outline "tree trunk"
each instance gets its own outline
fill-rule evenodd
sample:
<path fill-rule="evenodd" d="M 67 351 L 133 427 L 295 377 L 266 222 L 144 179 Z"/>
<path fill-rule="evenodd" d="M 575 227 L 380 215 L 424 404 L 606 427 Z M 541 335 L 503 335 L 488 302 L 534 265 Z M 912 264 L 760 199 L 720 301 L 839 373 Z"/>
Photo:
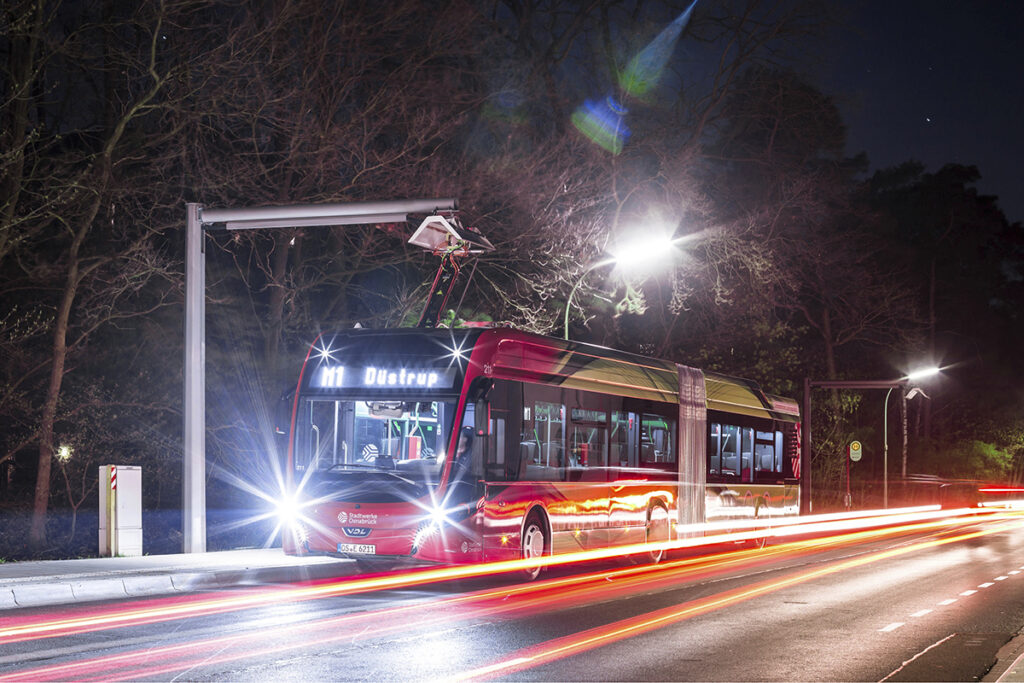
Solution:
<path fill-rule="evenodd" d="M 282 231 L 274 232 L 274 250 L 271 262 L 271 280 L 269 284 L 268 322 L 264 348 L 264 357 L 265 367 L 269 377 L 276 380 L 279 363 L 279 354 L 280 344 L 283 328 L 283 313 L 287 290 L 285 284 L 290 242 L 293 236 L 292 231 Z"/>
<path fill-rule="evenodd" d="M 32 518 L 29 537 L 31 550 L 37 551 L 42 549 L 46 542 L 46 524 L 54 445 L 54 428 L 67 354 L 67 338 L 68 324 L 79 281 L 78 251 L 88 229 L 84 223 L 74 240 L 69 258 L 67 277 L 62 298 L 54 324 L 51 374 L 41 418 L 39 434 L 39 452 Z"/>

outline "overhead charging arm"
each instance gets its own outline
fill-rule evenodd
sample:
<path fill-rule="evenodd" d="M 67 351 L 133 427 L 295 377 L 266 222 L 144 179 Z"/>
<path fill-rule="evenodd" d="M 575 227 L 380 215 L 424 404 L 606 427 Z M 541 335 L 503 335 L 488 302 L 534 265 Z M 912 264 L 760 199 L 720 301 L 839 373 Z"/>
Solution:
<path fill-rule="evenodd" d="M 409 240 L 409 243 L 426 249 L 439 256 L 441 260 L 418 323 L 417 327 L 433 328 L 440 325 L 441 319 L 461 271 L 461 260 L 471 255 L 494 251 L 493 245 L 475 229 L 462 226 L 455 212 L 446 212 L 427 217 Z"/>

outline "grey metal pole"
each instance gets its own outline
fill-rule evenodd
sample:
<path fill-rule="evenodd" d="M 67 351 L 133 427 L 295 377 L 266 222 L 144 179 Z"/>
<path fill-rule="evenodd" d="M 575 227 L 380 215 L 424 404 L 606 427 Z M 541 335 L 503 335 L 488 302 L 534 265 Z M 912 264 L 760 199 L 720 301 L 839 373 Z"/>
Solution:
<path fill-rule="evenodd" d="M 187 209 L 186 253 L 185 260 L 185 313 L 183 470 L 182 479 L 183 553 L 206 553 L 205 440 L 205 275 L 204 232 L 200 217 L 200 204 L 188 203 Z"/>
<path fill-rule="evenodd" d="M 887 391 L 884 403 L 883 426 L 883 451 L 884 455 L 883 460 L 883 508 L 888 508 L 888 473 L 887 462 L 888 452 L 887 429 L 887 410 L 888 400 L 895 385 Z"/>
<path fill-rule="evenodd" d="M 801 494 L 800 510 L 801 514 L 809 514 L 813 512 L 813 507 L 811 498 L 812 488 L 811 469 L 810 465 L 811 459 L 811 378 L 805 378 L 804 385 L 804 408 L 802 418 L 802 431 L 801 476 L 800 482 Z"/>
<path fill-rule="evenodd" d="M 204 225 L 221 224 L 229 230 L 244 229 L 374 223 L 405 222 L 408 213 L 430 213 L 436 210 L 451 211 L 457 209 L 457 201 L 453 198 L 432 198 L 430 199 L 356 202 L 324 204 L 213 209 L 202 209 L 200 217 Z"/>
<path fill-rule="evenodd" d="M 901 407 L 902 429 L 902 458 L 901 479 L 905 482 L 907 475 L 908 438 L 907 413 L 907 392 L 901 388 Z M 903 487 L 907 486 L 904 482 Z"/>

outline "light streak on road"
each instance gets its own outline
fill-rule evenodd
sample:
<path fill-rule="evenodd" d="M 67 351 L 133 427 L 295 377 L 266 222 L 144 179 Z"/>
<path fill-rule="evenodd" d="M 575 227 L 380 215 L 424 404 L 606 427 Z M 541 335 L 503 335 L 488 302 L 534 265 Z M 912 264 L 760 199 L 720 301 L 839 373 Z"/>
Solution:
<path fill-rule="evenodd" d="M 196 664 L 210 666 L 251 658 L 253 651 L 265 656 L 306 648 L 363 640 L 415 628 L 426 628 L 477 619 L 510 618 L 600 601 L 713 578 L 738 565 L 750 568 L 752 559 L 757 565 L 777 558 L 791 558 L 850 542 L 877 539 L 911 531 L 929 530 L 935 535 L 949 533 L 940 520 L 901 527 L 870 530 L 844 536 L 797 541 L 763 550 L 742 550 L 684 559 L 657 566 L 648 565 L 592 573 L 494 589 L 417 604 L 303 622 L 283 623 L 279 615 L 249 625 L 247 632 L 21 671 L 1 676 L 0 680 L 129 679 L 158 676 L 192 669 Z M 833 569 L 797 574 L 795 578 L 769 585 L 765 588 L 746 588 L 703 599 L 689 616 L 805 580 L 867 562 L 840 563 Z M 494 673 L 491 666 L 470 673 L 471 678 L 536 665 L 534 655 L 502 663 Z M 1002 530 L 1002 526 L 991 532 L 979 532 L 917 544 L 904 552 Z"/>
<path fill-rule="evenodd" d="M 817 534 L 850 532 L 856 529 L 876 529 L 883 526 L 896 528 L 912 524 L 956 525 L 968 518 L 984 516 L 990 518 L 1009 513 L 996 510 L 940 510 L 933 506 L 893 510 L 810 516 L 752 530 L 723 533 L 713 525 L 706 525 L 706 532 L 719 531 L 710 535 L 651 544 L 639 544 L 530 559 L 433 568 L 414 571 L 340 580 L 332 579 L 297 584 L 287 587 L 264 588 L 201 596 L 175 597 L 107 607 L 79 610 L 54 618 L 49 615 L 6 619 L 0 630 L 0 644 L 179 619 L 375 591 L 418 586 L 459 579 L 476 578 L 521 571 L 539 564 L 545 567 L 560 566 L 619 558 L 659 548 L 671 551 L 755 540 L 765 537 L 780 539 Z M 858 537 L 848 535 L 839 538 L 840 542 L 858 542 Z"/>
<path fill-rule="evenodd" d="M 506 659 L 490 665 L 464 672 L 456 680 L 475 680 L 502 676 L 544 664 L 629 638 L 700 615 L 789 587 L 836 573 L 934 547 L 970 540 L 1020 527 L 1020 521 L 1008 521 L 989 528 L 889 549 L 834 563 L 774 580 L 765 581 L 616 622 L 545 642 L 513 653 Z"/>
<path fill-rule="evenodd" d="M 620 596 L 632 586 L 636 590 L 650 590 L 644 575 L 664 571 L 668 566 L 689 571 L 687 578 L 694 580 L 713 573 L 714 567 L 726 568 L 749 560 L 753 551 L 747 550 L 679 561 L 662 567 L 640 566 L 496 589 L 414 605 L 372 611 L 297 624 L 286 624 L 251 632 L 120 654 L 23 671 L 0 677 L 2 681 L 28 680 L 97 679 L 130 679 L 161 675 L 190 668 L 200 661 L 205 665 L 222 664 L 249 657 L 254 650 L 264 655 L 278 654 L 302 648 L 377 637 L 414 628 L 425 628 L 437 623 L 536 612 L 579 603 L 578 595 L 591 600 L 609 595 Z M 226 652 L 232 647 L 239 648 L 237 652 Z M 671 583 L 678 583 L 678 576 L 673 576 Z M 777 554 L 783 554 L 785 549 L 777 548 Z"/>

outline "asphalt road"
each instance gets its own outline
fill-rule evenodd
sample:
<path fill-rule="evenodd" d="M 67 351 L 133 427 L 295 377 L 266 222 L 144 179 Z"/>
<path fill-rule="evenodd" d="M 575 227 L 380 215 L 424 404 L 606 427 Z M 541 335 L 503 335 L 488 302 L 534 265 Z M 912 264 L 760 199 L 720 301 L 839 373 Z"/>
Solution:
<path fill-rule="evenodd" d="M 716 548 L 712 555 L 679 557 L 656 568 L 607 564 L 548 571 L 537 583 L 519 584 L 506 577 L 305 599 L 281 599 L 287 588 L 279 587 L 64 609 L 12 612 L 7 625 L 26 625 L 23 635 L 0 642 L 0 678 L 39 680 L 430 680 L 456 678 L 514 680 L 968 681 L 980 679 L 994 662 L 996 651 L 1024 626 L 1024 521 L 1020 519 L 977 521 L 937 530 L 772 545 L 763 550 Z M 117 628 L 114 619 L 126 613 L 133 616 Z"/>

